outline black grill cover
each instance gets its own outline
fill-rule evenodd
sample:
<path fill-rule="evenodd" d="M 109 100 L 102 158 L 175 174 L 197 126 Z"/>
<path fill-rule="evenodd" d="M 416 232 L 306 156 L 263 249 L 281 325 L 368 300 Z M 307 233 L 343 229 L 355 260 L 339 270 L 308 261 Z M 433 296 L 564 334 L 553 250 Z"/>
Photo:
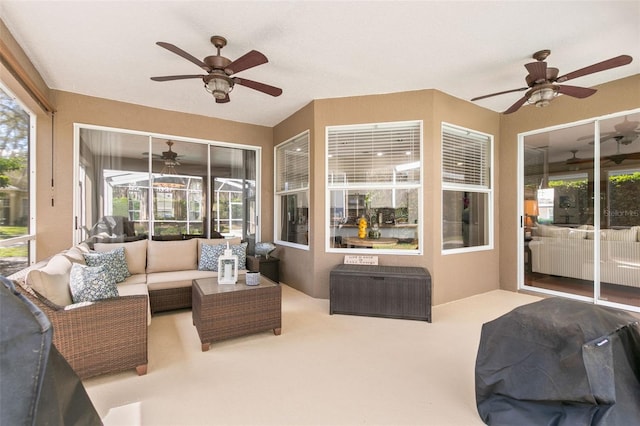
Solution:
<path fill-rule="evenodd" d="M 517 308 L 497 319 L 483 325 L 476 363 L 475 382 L 477 407 L 482 420 L 488 425 L 608 425 L 630 426 L 640 424 L 640 330 L 639 319 L 623 311 L 561 298 L 550 298 Z"/>
<path fill-rule="evenodd" d="M 47 317 L 34 305 L 22 295 L 17 292 L 12 282 L 0 275 L 0 425 L 66 425 L 101 425 L 102 423 L 80 380 L 73 370 L 52 343 L 52 327 Z"/>

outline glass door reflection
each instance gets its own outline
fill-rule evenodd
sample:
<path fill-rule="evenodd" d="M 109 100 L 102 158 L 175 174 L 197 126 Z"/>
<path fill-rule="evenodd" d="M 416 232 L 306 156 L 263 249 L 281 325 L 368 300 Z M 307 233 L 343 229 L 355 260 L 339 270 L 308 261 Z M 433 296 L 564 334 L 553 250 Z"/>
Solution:
<path fill-rule="evenodd" d="M 524 242 L 522 257 L 524 287 L 549 293 L 566 293 L 581 298 L 640 308 L 640 112 L 524 136 L 524 169 L 522 199 Z"/>

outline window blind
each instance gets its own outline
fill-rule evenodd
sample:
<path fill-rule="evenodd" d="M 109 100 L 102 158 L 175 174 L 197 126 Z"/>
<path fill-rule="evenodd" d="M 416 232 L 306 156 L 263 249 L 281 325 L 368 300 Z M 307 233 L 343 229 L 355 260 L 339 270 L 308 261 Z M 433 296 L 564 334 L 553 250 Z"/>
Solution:
<path fill-rule="evenodd" d="M 395 123 L 329 127 L 327 134 L 328 164 L 328 187 L 339 187 L 347 185 L 352 185 L 412 183 L 419 184 L 420 180 L 420 164 L 421 156 L 420 152 L 421 126 L 419 121 Z"/>
<path fill-rule="evenodd" d="M 490 176 L 491 141 L 489 136 L 444 125 L 442 131 L 442 178 L 444 183 L 450 183 L 476 186 L 488 189 L 491 185 Z"/>
<path fill-rule="evenodd" d="M 276 193 L 305 189 L 308 188 L 309 176 L 309 134 L 306 132 L 276 147 Z"/>

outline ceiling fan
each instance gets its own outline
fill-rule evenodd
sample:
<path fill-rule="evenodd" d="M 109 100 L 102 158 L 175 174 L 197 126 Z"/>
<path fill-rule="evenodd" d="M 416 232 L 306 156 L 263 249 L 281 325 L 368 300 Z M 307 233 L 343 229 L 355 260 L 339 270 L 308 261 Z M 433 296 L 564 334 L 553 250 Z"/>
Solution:
<path fill-rule="evenodd" d="M 180 162 L 177 160 L 180 156 L 178 153 L 172 150 L 172 146 L 174 145 L 174 141 L 168 140 L 165 142 L 168 146 L 168 150 L 161 153 L 163 154 L 152 154 L 152 157 L 157 160 L 161 161 L 165 164 L 160 174 L 177 174 L 176 166 L 180 166 Z M 147 156 L 150 154 L 147 152 L 143 152 L 142 155 Z"/>
<path fill-rule="evenodd" d="M 262 83 L 239 77 L 232 77 L 232 75 L 245 70 L 268 62 L 266 56 L 256 50 L 252 50 L 234 61 L 220 55 L 220 51 L 227 44 L 227 40 L 220 36 L 212 36 L 210 41 L 217 49 L 217 54 L 205 57 L 202 61 L 174 45 L 166 42 L 157 42 L 156 44 L 184 58 L 205 70 L 208 74 L 180 75 L 151 77 L 151 80 L 161 82 L 166 81 L 197 78 L 202 79 L 206 90 L 213 95 L 217 103 L 226 103 L 230 101 L 229 94 L 236 84 L 244 86 L 267 94 L 276 97 L 282 94 L 282 89 Z"/>
<path fill-rule="evenodd" d="M 605 157 L 607 159 L 613 161 L 617 165 L 621 164 L 625 159 L 631 159 L 640 160 L 640 152 L 626 153 L 621 153 L 620 150 L 621 144 L 627 145 L 631 142 L 624 143 L 624 136 L 619 135 L 612 138 L 616 140 L 617 146 L 616 154 Z"/>
<path fill-rule="evenodd" d="M 179 165 L 181 164 L 177 161 L 178 153 L 173 151 L 172 147 L 175 143 L 169 139 L 166 143 L 169 147 L 167 151 L 163 151 L 161 156 L 160 157 L 165 163 L 165 165 L 171 164 L 175 166 L 175 165 Z"/>
<path fill-rule="evenodd" d="M 576 156 L 576 155 L 579 150 L 574 149 L 569 151 L 572 153 L 572 157 L 565 160 L 565 164 L 570 165 L 572 165 L 584 163 L 593 162 L 592 158 L 587 159 L 585 158 L 580 158 Z"/>
<path fill-rule="evenodd" d="M 640 135 L 640 127 L 638 127 L 640 122 L 636 121 L 629 121 L 625 115 L 624 121 L 615 125 L 614 126 L 615 132 L 606 134 L 601 136 L 601 142 L 611 139 L 615 139 L 619 144 L 628 145 L 635 141 Z"/>
<path fill-rule="evenodd" d="M 556 95 L 562 94 L 577 98 L 585 98 L 594 94 L 596 89 L 557 84 L 576 78 L 610 69 L 628 64 L 632 61 L 632 57 L 627 55 L 621 55 L 560 76 L 558 68 L 548 67 L 545 61 L 550 54 L 550 50 L 542 50 L 531 55 L 536 62 L 526 63 L 525 67 L 529 73 L 525 79 L 527 87 L 519 88 L 476 97 L 470 100 L 475 101 L 499 95 L 528 90 L 524 95 L 503 113 L 507 115 L 516 111 L 527 102 L 540 107 L 546 107 Z"/>
<path fill-rule="evenodd" d="M 640 132 L 639 121 L 629 121 L 627 116 L 625 116 L 623 121 L 614 125 L 614 131 L 601 133 L 599 138 L 600 144 L 611 140 L 615 140 L 624 145 L 628 145 L 639 139 L 640 141 Z M 594 135 L 586 135 L 588 136 L 583 136 L 577 139 L 578 142 L 585 141 L 590 145 L 594 144 Z"/>

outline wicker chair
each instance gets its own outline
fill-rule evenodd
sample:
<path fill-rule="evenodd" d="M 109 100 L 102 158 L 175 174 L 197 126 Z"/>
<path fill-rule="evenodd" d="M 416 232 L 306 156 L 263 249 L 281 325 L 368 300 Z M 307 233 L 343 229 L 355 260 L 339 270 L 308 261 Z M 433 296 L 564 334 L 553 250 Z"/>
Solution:
<path fill-rule="evenodd" d="M 17 284 L 16 288 L 37 305 L 49 319 L 53 326 L 53 343 L 78 375 L 83 379 L 102 374 L 122 371 L 135 368 L 138 375 L 143 375 L 147 373 L 148 306 L 147 295 L 123 296 L 99 301 L 69 309 L 53 303 L 25 284 L 24 279 L 16 279 L 12 277 Z"/>

